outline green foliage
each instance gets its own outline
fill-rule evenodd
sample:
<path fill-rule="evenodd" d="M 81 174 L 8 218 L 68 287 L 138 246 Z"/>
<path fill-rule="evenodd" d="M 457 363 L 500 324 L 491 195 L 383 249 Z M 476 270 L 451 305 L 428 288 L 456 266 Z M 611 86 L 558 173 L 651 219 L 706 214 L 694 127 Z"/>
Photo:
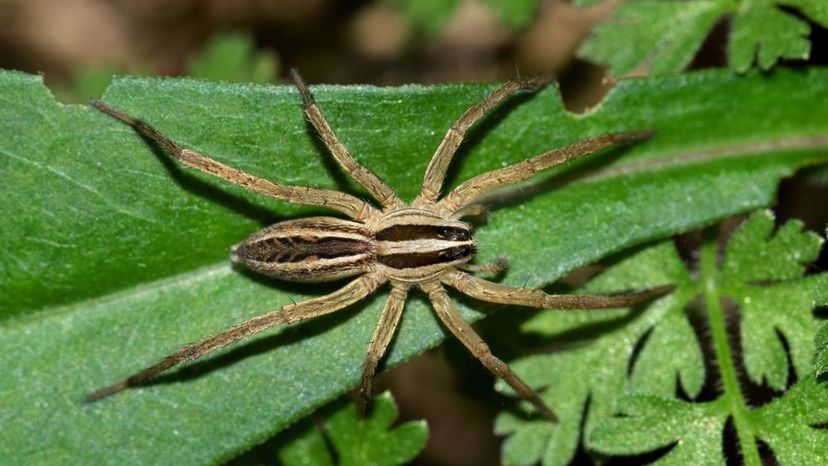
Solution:
<path fill-rule="evenodd" d="M 745 464 L 760 464 L 756 443 L 760 439 L 768 445 L 782 464 L 823 464 L 828 458 L 824 449 L 816 448 L 828 439 L 828 432 L 811 427 L 828 421 L 828 390 L 815 382 L 811 367 L 814 351 L 813 337 L 821 322 L 813 313 L 814 306 L 824 306 L 828 280 L 826 273 L 803 277 L 804 266 L 817 257 L 822 240 L 813 233 L 803 231 L 799 221 L 788 222 L 773 233 L 773 219 L 768 211 L 752 215 L 730 238 L 721 268 L 717 270 L 716 237 L 707 240 L 703 249 L 700 276 L 692 279 L 671 243 L 663 243 L 641 251 L 607 270 L 588 285 L 587 291 L 611 291 L 675 283 L 675 292 L 638 311 L 582 312 L 567 314 L 541 313 L 525 324 L 525 330 L 560 338 L 580 334 L 600 335 L 592 341 L 557 353 L 537 355 L 517 361 L 512 367 L 534 387 L 543 387 L 543 397 L 563 418 L 558 426 L 537 420 L 525 421 L 520 414 L 509 412 L 501 415 L 496 425 L 501 433 L 509 434 L 503 454 L 508 464 L 566 464 L 575 452 L 583 421 L 588 449 L 607 455 L 633 455 L 671 446 L 658 462 L 664 464 L 724 464 L 721 448 L 723 425 L 732 416 Z M 784 391 L 789 375 L 784 338 L 798 382 L 774 402 L 755 409 L 749 408 L 740 389 L 720 300 L 736 302 L 740 310 L 741 348 L 749 379 Z M 706 304 L 706 315 L 724 391 L 716 401 L 701 403 L 673 399 L 679 392 L 692 399 L 698 395 L 705 379 L 702 351 L 686 314 L 690 304 L 702 296 Z M 810 445 L 796 453 L 798 444 Z M 581 419 L 588 399 L 586 419 Z M 499 382 L 498 389 L 509 391 Z"/>
<path fill-rule="evenodd" d="M 722 433 L 726 419 L 726 410 L 721 402 L 697 403 L 688 403 L 684 401 L 649 395 L 622 396 L 617 403 L 617 412 L 625 417 L 616 417 L 607 419 L 590 435 L 590 441 L 595 445 L 599 445 L 603 453 L 615 455 L 632 455 L 674 445 L 670 451 L 659 459 L 657 463 L 662 465 L 725 464 L 722 454 Z"/>
<path fill-rule="evenodd" d="M 188 68 L 188 76 L 218 81 L 239 82 L 265 83 L 274 81 L 278 73 L 278 57 L 274 54 L 256 50 L 253 40 L 249 35 L 238 33 L 221 33 L 215 35 L 198 54 L 191 61 Z"/>
<path fill-rule="evenodd" d="M 355 385 L 385 291 L 338 315 L 263 334 L 153 382 L 93 405 L 80 405 L 81 396 L 151 363 L 180 346 L 265 311 L 334 289 L 341 284 L 311 286 L 253 279 L 227 265 L 228 248 L 267 223 L 296 216 L 329 212 L 287 205 L 173 165 L 127 127 L 85 106 L 57 104 L 37 76 L 0 72 L 0 168 L 11 175 L 0 188 L 0 215 L 7 220 L 0 236 L 0 463 L 156 463 L 193 464 L 223 461 L 255 446 Z M 452 186 L 472 176 L 583 138 L 608 132 L 652 128 L 657 135 L 650 140 L 561 167 L 495 203 L 488 223 L 478 229 L 481 263 L 507 253 L 512 263 L 504 283 L 542 287 L 576 267 L 637 244 L 658 239 L 771 203 L 779 180 L 803 165 L 826 161 L 828 72 L 816 70 L 739 77 L 717 71 L 665 79 L 622 82 L 591 114 L 566 114 L 554 89 L 516 100 L 472 133 L 449 180 Z M 358 191 L 331 163 L 304 119 L 298 94 L 288 86 L 239 85 L 182 79 L 120 78 L 109 88 L 104 100 L 150 122 L 180 143 L 260 176 L 288 183 Z M 333 129 L 358 158 L 409 200 L 415 196 L 430 155 L 456 117 L 492 89 L 492 85 L 465 85 L 390 88 L 321 86 L 312 88 Z M 411 300 L 388 362 L 392 366 L 439 343 L 444 335 L 422 298 Z M 677 360 L 685 389 L 692 391 L 699 378 L 693 362 Z M 689 292 L 689 285 L 650 312 L 657 316 L 675 314 L 667 304 Z M 481 317 L 464 303 L 463 314 L 471 320 Z M 514 241 L 517 233 L 532 241 Z"/>
<path fill-rule="evenodd" d="M 629 316 L 623 311 L 557 313 L 551 312 L 539 314 L 526 323 L 524 330 L 544 335 L 564 337 L 581 328 L 609 326 L 615 330 L 601 332 L 596 341 L 560 353 L 531 356 L 512 363 L 512 367 L 533 387 L 543 387 L 542 397 L 560 417 L 560 423 L 555 425 L 542 420 L 523 421 L 524 414 L 505 412 L 496 420 L 497 433 L 508 435 L 503 454 L 506 464 L 528 465 L 540 462 L 545 465 L 567 464 L 578 447 L 585 403 L 589 400 L 589 411 L 585 426 L 587 434 L 593 429 L 594 420 L 608 417 L 613 413 L 615 401 L 626 384 L 628 367 L 632 367 L 632 379 L 649 390 L 665 395 L 674 394 L 679 378 L 683 390 L 695 395 L 699 392 L 704 378 L 702 355 L 688 321 L 681 311 L 681 305 L 694 294 L 694 284 L 672 246 L 666 243 L 645 250 L 608 271 L 591 283 L 589 291 L 598 292 L 614 291 L 672 283 L 678 285 L 675 292 L 643 311 Z M 635 364 L 630 364 L 636 343 L 649 333 L 650 337 Z M 690 349 L 680 354 L 675 351 L 677 347 Z M 510 393 L 505 385 L 499 382 L 497 387 Z"/>
<path fill-rule="evenodd" d="M 54 86 L 54 92 L 57 97 L 63 101 L 77 103 L 83 103 L 87 102 L 92 98 L 97 98 L 101 96 L 109 85 L 114 74 L 123 74 L 124 70 L 120 67 L 112 65 L 108 66 L 104 66 L 78 69 L 74 74 L 70 82 Z"/>
<path fill-rule="evenodd" d="M 681 72 L 689 63 L 715 23 L 729 15 L 733 17 L 728 49 L 729 67 L 740 72 L 746 72 L 756 62 L 761 69 L 768 70 L 781 59 L 805 59 L 809 56 L 810 44 L 807 38 L 810 31 L 807 22 L 779 8 L 785 6 L 796 8 L 805 16 L 824 27 L 828 27 L 828 4 L 822 0 L 631 0 L 618 4 L 612 20 L 597 27 L 592 36 L 583 46 L 580 53 L 586 58 L 607 65 L 615 76 L 622 76 L 642 68 L 654 76 Z M 583 0 L 578 4 L 594 4 L 592 0 Z"/>
<path fill-rule="evenodd" d="M 395 5 L 399 8 L 406 22 L 425 33 L 434 35 L 440 32 L 448 19 L 455 10 L 458 4 L 457 0 L 392 0 Z"/>
<path fill-rule="evenodd" d="M 515 28 L 520 28 L 528 26 L 536 16 L 539 5 L 539 0 L 485 0 L 485 3 L 494 9 L 503 22 Z"/>
<path fill-rule="evenodd" d="M 741 335 L 743 356 L 748 374 L 753 381 L 767 384 L 778 391 L 784 389 L 788 374 L 788 361 L 779 333 L 787 340 L 788 349 L 796 374 L 801 378 L 812 368 L 814 353 L 813 338 L 818 328 L 817 320 L 810 318 L 815 304 L 824 306 L 828 301 L 820 302 L 818 298 L 828 284 L 828 275 L 820 274 L 801 279 L 806 265 L 817 258 L 822 242 L 816 234 L 802 232 L 802 223 L 792 220 L 773 233 L 773 219 L 768 215 L 755 215 L 731 236 L 721 270 L 718 276 L 720 293 L 739 304 L 741 311 Z"/>
<path fill-rule="evenodd" d="M 442 31 L 447 21 L 456 10 L 458 6 L 458 0 L 392 0 L 401 12 L 406 22 L 427 34 L 436 35 Z M 484 0 L 484 4 L 488 5 L 497 15 L 503 23 L 514 28 L 522 28 L 528 26 L 536 17 L 539 4 L 539 0 Z"/>
<path fill-rule="evenodd" d="M 693 403 L 653 396 L 634 395 L 621 397 L 618 403 L 618 413 L 626 417 L 609 418 L 596 428 L 590 438 L 592 444 L 605 454 L 630 455 L 672 446 L 656 463 L 663 465 L 710 464 L 725 464 L 722 454 L 722 434 L 724 425 L 730 414 L 727 397 L 704 403 Z M 828 389 L 824 383 L 816 383 L 812 375 L 807 375 L 777 399 L 747 413 L 746 422 L 754 436 L 767 444 L 780 464 L 824 464 L 828 459 L 825 446 L 828 441 L 828 431 L 815 427 L 828 420 L 828 404 L 825 400 Z M 746 464 L 763 464 L 754 456 L 744 458 Z"/>
<path fill-rule="evenodd" d="M 374 400 L 373 407 L 365 419 L 360 419 L 353 403 L 344 404 L 325 416 L 323 432 L 312 423 L 306 422 L 298 427 L 295 437 L 278 450 L 277 455 L 280 463 L 285 466 L 316 465 L 320 466 L 331 465 L 349 466 L 372 465 L 394 465 L 405 464 L 413 459 L 425 445 L 427 434 L 427 425 L 421 421 L 410 422 L 391 428 L 392 423 L 397 416 L 397 409 L 390 394 L 386 393 L 379 396 Z M 336 454 L 332 457 L 324 439 L 327 438 Z"/>
<path fill-rule="evenodd" d="M 827 323 L 821 327 L 814 339 L 814 345 L 816 349 L 815 360 L 815 374 L 818 379 L 823 380 L 825 375 L 828 374 L 828 323 Z M 817 301 L 822 302 L 828 302 L 828 289 L 818 289 Z"/>
<path fill-rule="evenodd" d="M 817 378 L 821 378 L 826 374 L 828 374 L 828 324 L 824 324 L 815 337 L 814 344 L 816 349 L 815 362 L 815 374 Z"/>

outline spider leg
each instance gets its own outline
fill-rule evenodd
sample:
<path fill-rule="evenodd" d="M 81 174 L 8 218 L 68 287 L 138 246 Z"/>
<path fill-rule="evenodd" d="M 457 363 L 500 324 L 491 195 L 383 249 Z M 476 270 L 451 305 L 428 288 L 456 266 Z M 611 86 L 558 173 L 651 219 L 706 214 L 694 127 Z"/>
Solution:
<path fill-rule="evenodd" d="M 615 145 L 644 139 L 652 135 L 652 131 L 638 131 L 640 132 L 616 133 L 608 134 L 584 140 L 562 148 L 551 150 L 542 154 L 506 167 L 479 175 L 466 181 L 456 188 L 437 203 L 437 208 L 445 213 L 451 213 L 471 203 L 484 194 L 496 188 L 520 182 L 529 179 L 538 172 Z"/>
<path fill-rule="evenodd" d="M 488 217 L 488 210 L 486 206 L 482 204 L 467 204 L 461 208 L 451 215 L 451 219 L 455 220 L 459 220 L 463 218 L 469 217 L 482 216 Z"/>
<path fill-rule="evenodd" d="M 303 99 L 304 109 L 309 120 L 336 161 L 349 175 L 353 179 L 367 190 L 385 209 L 395 209 L 403 206 L 402 202 L 393 190 L 374 173 L 357 162 L 348 151 L 346 147 L 339 141 L 316 103 L 314 98 L 296 69 L 291 69 L 290 74 Z"/>
<path fill-rule="evenodd" d="M 467 130 L 481 120 L 506 99 L 516 92 L 522 90 L 534 90 L 544 87 L 548 82 L 550 78 L 533 80 L 510 80 L 492 92 L 482 100 L 468 109 L 448 130 L 444 138 L 435 152 L 426 170 L 422 190 L 412 205 L 419 206 L 435 202 L 442 187 L 450 162 L 464 139 Z"/>
<path fill-rule="evenodd" d="M 381 317 L 374 331 L 367 353 L 363 368 L 357 403 L 358 412 L 362 415 L 366 414 L 368 404 L 373 395 L 373 378 L 377 367 L 393 337 L 398 327 L 409 289 L 409 285 L 400 285 L 394 284 L 389 297 L 382 312 Z"/>
<path fill-rule="evenodd" d="M 442 276 L 444 283 L 473 298 L 489 302 L 525 306 L 535 308 L 566 310 L 579 309 L 606 309 L 627 307 L 661 297 L 674 289 L 672 285 L 661 286 L 641 291 L 617 295 L 552 295 L 537 289 L 512 287 L 498 284 L 472 276 L 463 272 L 453 271 Z"/>
<path fill-rule="evenodd" d="M 488 346 L 466 321 L 462 317 L 450 299 L 444 288 L 438 282 L 427 282 L 420 285 L 421 289 L 428 294 L 437 315 L 446 327 L 489 371 L 506 382 L 522 397 L 533 404 L 539 411 L 553 421 L 557 419 L 554 413 L 538 395 L 501 360 L 493 355 Z"/>
<path fill-rule="evenodd" d="M 165 357 L 159 362 L 136 373 L 123 380 L 88 395 L 83 401 L 90 403 L 117 393 L 129 387 L 141 384 L 154 378 L 161 373 L 179 364 L 197 359 L 236 341 L 279 325 L 287 324 L 328 314 L 342 309 L 361 300 L 377 289 L 386 280 L 377 274 L 366 274 L 354 280 L 342 288 L 327 295 L 284 306 L 279 309 L 250 319 L 227 329 L 217 334 L 198 342 L 186 345 L 175 352 Z"/>
<path fill-rule="evenodd" d="M 504 271 L 508 266 L 508 260 L 504 257 L 498 257 L 494 262 L 482 264 L 475 264 L 465 263 L 455 266 L 459 269 L 469 272 L 485 273 L 491 275 L 495 275 Z"/>
<path fill-rule="evenodd" d="M 131 126 L 143 136 L 151 141 L 171 156 L 185 165 L 225 180 L 255 192 L 291 203 L 327 207 L 338 211 L 355 220 L 364 220 L 374 214 L 375 210 L 370 204 L 353 196 L 333 190 L 307 187 L 282 185 L 249 174 L 223 164 L 189 149 L 182 148 L 176 143 L 145 122 L 135 118 L 101 101 L 93 100 L 91 106 Z"/>

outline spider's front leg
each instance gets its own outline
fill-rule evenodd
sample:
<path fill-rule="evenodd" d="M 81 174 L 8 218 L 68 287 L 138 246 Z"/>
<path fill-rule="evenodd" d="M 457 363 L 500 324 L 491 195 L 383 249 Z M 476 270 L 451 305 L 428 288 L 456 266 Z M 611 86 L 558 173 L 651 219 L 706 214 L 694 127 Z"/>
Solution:
<path fill-rule="evenodd" d="M 366 202 L 360 199 L 342 192 L 326 189 L 297 186 L 287 186 L 263 179 L 226 165 L 192 150 L 184 148 L 144 121 L 131 116 L 99 100 L 93 100 L 91 106 L 133 127 L 139 134 L 159 147 L 166 153 L 185 165 L 225 180 L 255 192 L 291 203 L 318 206 L 334 209 L 353 219 L 362 221 L 376 214 L 376 209 Z"/>
<path fill-rule="evenodd" d="M 338 164 L 347 172 L 349 176 L 362 186 L 387 210 L 392 210 L 402 207 L 403 203 L 396 194 L 393 189 L 384 182 L 373 172 L 356 161 L 346 148 L 338 139 L 325 118 L 310 91 L 296 69 L 291 69 L 290 74 L 303 99 L 303 103 L 307 117 Z"/>
<path fill-rule="evenodd" d="M 468 109 L 449 129 L 432 157 L 425 173 L 423 185 L 420 193 L 413 203 L 415 207 L 434 203 L 439 195 L 450 163 L 457 150 L 464 140 L 467 130 L 484 118 L 495 108 L 515 93 L 521 90 L 534 90 L 542 88 L 549 82 L 550 78 L 529 80 L 510 80 L 492 92 L 482 100 Z"/>
<path fill-rule="evenodd" d="M 652 131 L 646 130 L 633 132 L 607 134 L 583 140 L 562 148 L 554 149 L 539 155 L 503 168 L 479 175 L 464 182 L 435 204 L 437 209 L 447 215 L 454 213 L 463 208 L 480 200 L 482 196 L 493 190 L 527 180 L 539 172 L 567 162 L 613 146 L 645 139 L 653 135 Z"/>

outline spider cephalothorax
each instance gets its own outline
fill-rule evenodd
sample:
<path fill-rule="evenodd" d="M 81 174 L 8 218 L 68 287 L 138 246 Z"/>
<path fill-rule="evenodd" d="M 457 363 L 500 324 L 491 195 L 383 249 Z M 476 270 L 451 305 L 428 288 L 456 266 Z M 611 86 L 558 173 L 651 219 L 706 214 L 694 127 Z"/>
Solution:
<path fill-rule="evenodd" d="M 470 264 L 477 247 L 471 227 L 459 218 L 474 212 L 483 195 L 496 188 L 526 180 L 539 171 L 622 142 L 639 140 L 650 135 L 647 131 L 603 135 L 554 150 L 468 180 L 443 197 L 439 196 L 449 164 L 467 130 L 497 105 L 518 90 L 538 88 L 534 81 L 509 81 L 465 112 L 449 130 L 427 167 L 421 194 L 407 206 L 386 183 L 353 159 L 334 134 L 299 74 L 292 70 L 292 76 L 303 99 L 306 115 L 339 165 L 379 203 L 378 207 L 351 195 L 333 190 L 282 185 L 240 171 L 180 146 L 150 126 L 97 100 L 93 106 L 128 124 L 184 164 L 263 194 L 292 203 L 325 207 L 340 212 L 351 220 L 329 217 L 310 217 L 282 222 L 260 230 L 233 248 L 232 260 L 256 271 L 279 279 L 303 282 L 322 282 L 357 276 L 341 289 L 327 295 L 292 304 L 248 320 L 204 340 L 186 346 L 128 378 L 89 395 L 86 401 L 93 401 L 141 383 L 182 362 L 191 361 L 245 337 L 273 327 L 338 311 L 374 293 L 381 285 L 390 282 L 391 292 L 369 346 L 360 386 L 360 403 L 363 409 L 371 396 L 373 375 L 394 334 L 410 289 L 415 286 L 427 294 L 440 320 L 491 372 L 502 378 L 543 413 L 554 420 L 554 415 L 538 395 L 489 350 L 488 346 L 461 317 L 445 290 L 446 285 L 478 300 L 548 309 L 592 309 L 622 307 L 657 297 L 667 291 L 667 287 L 614 296 L 552 295 L 536 289 L 509 287 L 475 277 L 467 272 L 498 272 L 506 265 L 503 261 L 490 264 Z"/>

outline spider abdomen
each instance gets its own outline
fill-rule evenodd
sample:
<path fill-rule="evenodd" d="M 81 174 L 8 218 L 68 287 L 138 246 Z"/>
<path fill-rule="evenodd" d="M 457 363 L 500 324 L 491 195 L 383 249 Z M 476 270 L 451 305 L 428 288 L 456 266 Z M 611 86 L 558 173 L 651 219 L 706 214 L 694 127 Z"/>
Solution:
<path fill-rule="evenodd" d="M 233 261 L 262 274 L 289 281 L 308 282 L 324 282 L 352 276 L 369 270 L 374 260 L 374 244 L 367 229 L 360 223 L 329 217 L 312 217 L 281 222 L 260 230 L 233 248 L 232 257 Z"/>

